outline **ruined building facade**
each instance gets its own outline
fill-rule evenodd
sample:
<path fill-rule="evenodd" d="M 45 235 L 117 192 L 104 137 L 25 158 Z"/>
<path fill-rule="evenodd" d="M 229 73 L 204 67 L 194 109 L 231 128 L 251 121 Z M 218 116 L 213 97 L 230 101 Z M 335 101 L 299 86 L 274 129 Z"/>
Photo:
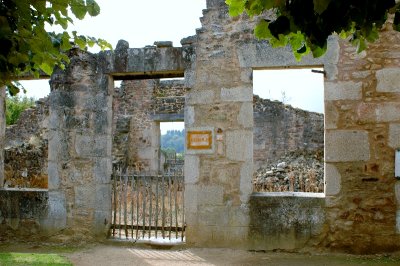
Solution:
<path fill-rule="evenodd" d="M 195 144 L 186 146 L 185 165 L 185 187 L 186 243 L 192 246 L 234 247 L 259 250 L 290 249 L 305 247 L 322 247 L 353 252 L 382 252 L 398 250 L 400 241 L 400 184 L 395 177 L 395 152 L 400 146 L 400 140 L 399 33 L 391 30 L 390 22 L 382 29 L 379 41 L 369 45 L 367 50 L 359 54 L 345 41 L 330 37 L 328 51 L 324 57 L 316 59 L 308 57 L 299 62 L 294 59 L 289 47 L 274 49 L 266 42 L 256 40 L 252 33 L 254 22 L 245 17 L 230 18 L 224 0 L 208 0 L 201 19 L 202 25 L 195 36 L 182 40 L 182 47 L 153 46 L 142 48 L 129 48 L 127 42 L 120 42 L 115 50 L 92 54 L 76 50 L 70 52 L 71 63 L 65 71 L 58 71 L 52 75 L 48 125 L 48 189 L 27 194 L 10 190 L 1 190 L 1 231 L 12 234 L 28 232 L 31 236 L 44 236 L 50 240 L 66 239 L 76 241 L 91 238 L 105 239 L 111 218 L 111 183 L 113 143 L 112 128 L 124 125 L 113 121 L 114 80 L 134 80 L 132 86 L 139 80 L 175 77 L 184 77 L 183 86 L 190 89 L 185 96 L 184 118 L 186 134 L 200 132 L 210 133 L 209 146 L 196 149 Z M 253 193 L 251 181 L 254 169 L 255 153 L 262 145 L 253 140 L 256 125 L 253 104 L 252 69 L 302 67 L 323 67 L 325 72 L 325 116 L 324 127 L 325 149 L 325 193 L 312 194 L 281 193 L 275 194 Z M 293 133 L 294 140 L 300 140 L 297 136 L 309 137 L 311 124 Z M 298 121 L 298 114 L 289 114 L 284 119 Z M 150 103 L 136 103 L 140 109 Z M 137 152 L 128 148 L 125 152 L 133 154 Z M 10 204 L 19 200 L 27 204 Z M 9 213 L 20 213 L 17 218 Z M 122 104 L 117 112 L 123 113 Z M 142 124 L 151 131 L 151 126 Z"/>

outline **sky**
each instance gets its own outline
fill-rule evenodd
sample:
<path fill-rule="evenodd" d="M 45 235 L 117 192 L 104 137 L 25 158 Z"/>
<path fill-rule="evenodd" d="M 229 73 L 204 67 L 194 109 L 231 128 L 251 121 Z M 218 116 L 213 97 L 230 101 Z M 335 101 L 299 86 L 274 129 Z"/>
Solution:
<path fill-rule="evenodd" d="M 206 8 L 206 0 L 149 0 L 143 1 L 129 0 L 97 0 L 102 10 L 97 17 L 87 17 L 81 21 L 74 19 L 75 24 L 69 30 L 77 30 L 79 34 L 92 36 L 105 39 L 115 47 L 119 39 L 123 39 L 129 42 L 131 48 L 139 48 L 148 45 L 153 45 L 155 41 L 172 41 L 174 46 L 181 46 L 180 39 L 196 34 L 196 29 L 201 27 L 200 18 L 202 14 L 202 10 Z M 254 93 L 261 97 L 276 100 L 284 99 L 286 103 L 302 109 L 318 112 L 323 112 L 323 75 L 313 73 L 309 70 L 276 70 L 254 71 L 253 80 Z M 21 82 L 26 88 L 28 97 L 40 98 L 48 95 L 50 89 L 47 80 Z M 183 124 L 171 124 L 171 129 L 178 129 L 183 128 Z M 98 49 L 89 49 L 93 52 L 98 52 Z M 162 134 L 168 129 L 162 128 Z"/>

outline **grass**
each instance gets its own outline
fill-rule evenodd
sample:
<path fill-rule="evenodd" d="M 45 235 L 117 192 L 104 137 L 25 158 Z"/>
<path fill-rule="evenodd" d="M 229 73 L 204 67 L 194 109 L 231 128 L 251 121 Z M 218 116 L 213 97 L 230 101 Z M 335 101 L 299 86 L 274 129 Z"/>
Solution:
<path fill-rule="evenodd" d="M 0 266 L 17 266 L 21 265 L 40 266 L 52 265 L 59 266 L 70 266 L 72 265 L 68 260 L 61 256 L 56 254 L 50 254 L 28 253 L 18 253 L 11 252 L 7 253 L 0 253 Z"/>

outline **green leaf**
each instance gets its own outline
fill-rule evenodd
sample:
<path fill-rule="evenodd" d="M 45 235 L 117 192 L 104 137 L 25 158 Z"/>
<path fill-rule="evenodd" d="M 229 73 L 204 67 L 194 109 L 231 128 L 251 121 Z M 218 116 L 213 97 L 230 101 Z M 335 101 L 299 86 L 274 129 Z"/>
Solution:
<path fill-rule="evenodd" d="M 87 10 L 90 16 L 97 16 L 100 12 L 100 7 L 96 2 L 95 0 L 86 0 Z"/>
<path fill-rule="evenodd" d="M 320 57 L 324 55 L 327 49 L 327 45 L 326 44 L 322 47 L 320 47 L 316 45 L 311 45 L 311 51 L 313 55 L 314 58 L 316 58 Z"/>
<path fill-rule="evenodd" d="M 331 1 L 332 0 L 313 0 L 314 6 L 314 11 L 319 14 L 322 14 L 328 7 Z"/>
<path fill-rule="evenodd" d="M 64 51 L 66 51 L 72 48 L 72 46 L 70 42 L 71 37 L 70 36 L 68 33 L 69 32 L 64 31 L 62 34 L 61 41 L 61 49 Z"/>
<path fill-rule="evenodd" d="M 229 12 L 230 16 L 237 16 L 244 12 L 245 8 L 245 5 L 246 1 L 244 0 L 226 0 L 225 2 L 229 7 Z"/>
<path fill-rule="evenodd" d="M 87 12 L 87 8 L 86 8 L 84 0 L 71 0 L 70 4 L 71 10 L 76 17 L 77 18 L 81 20 L 84 18 Z"/>
<path fill-rule="evenodd" d="M 361 37 L 359 39 L 358 38 L 356 42 L 357 44 L 357 53 L 360 53 L 366 49 L 367 47 L 366 43 L 365 38 Z"/>
<path fill-rule="evenodd" d="M 289 37 L 289 42 L 293 50 L 297 50 L 296 51 L 305 47 L 305 38 L 303 34 L 299 31 L 296 33 L 291 33 Z"/>
<path fill-rule="evenodd" d="M 51 75 L 53 71 L 53 67 L 51 66 L 47 63 L 43 63 L 40 65 L 40 69 L 46 73 L 47 75 Z"/>
<path fill-rule="evenodd" d="M 272 37 L 272 35 L 270 31 L 268 25 L 269 27 L 269 22 L 268 22 L 265 20 L 261 20 L 256 26 L 254 30 L 254 32 L 255 36 L 259 39 L 268 39 Z"/>
<path fill-rule="evenodd" d="M 78 45 L 80 49 L 85 49 L 86 47 L 86 38 L 83 36 L 77 36 L 74 38 L 74 42 Z"/>

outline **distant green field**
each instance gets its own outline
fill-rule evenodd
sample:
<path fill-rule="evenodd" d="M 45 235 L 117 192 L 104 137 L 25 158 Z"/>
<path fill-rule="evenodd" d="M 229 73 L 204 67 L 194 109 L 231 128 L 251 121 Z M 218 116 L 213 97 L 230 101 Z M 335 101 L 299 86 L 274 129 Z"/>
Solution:
<path fill-rule="evenodd" d="M 48 254 L 26 253 L 0 253 L 0 266 L 16 266 L 23 265 L 44 266 L 48 265 L 63 266 L 71 266 L 72 264 L 66 259 L 56 254 Z"/>

